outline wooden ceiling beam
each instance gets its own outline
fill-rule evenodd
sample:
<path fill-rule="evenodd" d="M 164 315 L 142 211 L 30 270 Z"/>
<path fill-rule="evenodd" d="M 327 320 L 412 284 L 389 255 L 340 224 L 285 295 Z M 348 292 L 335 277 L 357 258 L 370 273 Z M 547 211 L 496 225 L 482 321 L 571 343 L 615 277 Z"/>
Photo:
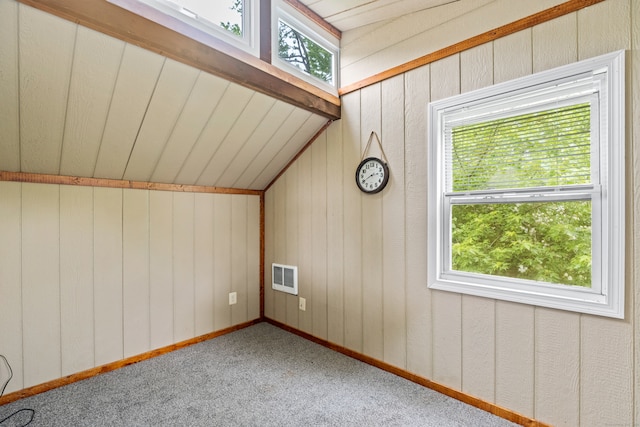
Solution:
<path fill-rule="evenodd" d="M 133 0 L 57 0 L 17 0 L 22 3 L 141 47 L 275 98 L 332 120 L 339 119 L 341 110 L 339 97 L 324 91 L 272 65 L 210 35 L 193 28 L 178 20 L 158 12 L 147 6 Z M 140 15 L 145 13 L 148 19 Z"/>

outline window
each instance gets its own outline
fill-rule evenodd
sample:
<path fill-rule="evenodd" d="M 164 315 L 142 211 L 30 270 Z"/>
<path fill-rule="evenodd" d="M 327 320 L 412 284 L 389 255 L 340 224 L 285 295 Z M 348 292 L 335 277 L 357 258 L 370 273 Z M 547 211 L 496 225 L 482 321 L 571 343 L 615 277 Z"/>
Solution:
<path fill-rule="evenodd" d="M 429 107 L 430 150 L 429 193 L 429 287 L 438 289 L 619 318 L 624 318 L 624 52 L 617 52 L 491 87 L 431 103 Z"/>
<path fill-rule="evenodd" d="M 259 0 L 138 0 L 163 13 L 179 20 L 195 28 L 236 46 L 254 55 L 259 56 L 258 28 L 259 20 Z"/>
<path fill-rule="evenodd" d="M 337 93 L 337 76 L 339 52 L 339 41 L 327 31 L 305 19 L 301 14 L 290 5 L 281 0 L 274 0 L 272 16 L 272 63 L 285 71 L 290 72 L 311 83 L 333 93 Z"/>

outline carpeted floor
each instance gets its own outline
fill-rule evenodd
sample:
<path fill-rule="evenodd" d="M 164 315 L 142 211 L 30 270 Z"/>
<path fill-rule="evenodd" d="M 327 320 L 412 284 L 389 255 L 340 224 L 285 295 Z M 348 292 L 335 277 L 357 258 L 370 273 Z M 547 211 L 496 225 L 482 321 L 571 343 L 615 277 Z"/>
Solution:
<path fill-rule="evenodd" d="M 515 424 L 333 351 L 266 323 L 261 323 L 239 331 L 105 374 L 15 402 L 0 407 L 0 420 L 23 407 L 35 410 L 31 426 L 330 426 L 511 426 Z M 4 427 L 24 425 L 30 414 L 23 412 L 0 424 Z"/>

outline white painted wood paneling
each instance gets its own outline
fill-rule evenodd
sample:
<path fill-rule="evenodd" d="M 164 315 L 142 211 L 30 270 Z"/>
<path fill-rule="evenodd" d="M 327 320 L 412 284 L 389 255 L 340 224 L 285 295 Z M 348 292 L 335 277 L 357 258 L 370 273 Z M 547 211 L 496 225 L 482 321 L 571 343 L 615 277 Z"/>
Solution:
<path fill-rule="evenodd" d="M 214 196 L 214 216 L 215 220 L 214 227 L 214 284 L 215 288 L 214 297 L 214 329 L 217 330 L 231 326 L 231 309 L 228 303 L 231 290 L 231 240 L 232 214 L 231 210 L 232 196 L 224 194 L 218 194 Z"/>
<path fill-rule="evenodd" d="M 0 97 L 3 101 L 0 104 L 0 152 L 0 170 L 15 171 L 20 171 L 20 155 L 19 86 L 18 11 L 18 3 L 14 1 L 1 1 L 0 6 L 0 47 Z"/>
<path fill-rule="evenodd" d="M 264 257 L 265 261 L 264 270 L 264 294 L 263 298 L 264 302 L 264 314 L 266 318 L 275 319 L 274 293 L 276 292 L 272 289 L 272 279 L 271 262 L 275 261 L 275 226 L 274 191 L 269 191 L 265 193 L 264 224 Z"/>
<path fill-rule="evenodd" d="M 289 265 L 298 266 L 300 259 L 300 253 L 299 249 L 305 246 L 300 246 L 298 241 L 299 229 L 299 219 L 298 214 L 300 207 L 297 203 L 289 203 L 290 200 L 295 200 L 299 195 L 298 189 L 299 185 L 298 178 L 298 174 L 299 164 L 294 162 L 283 176 L 285 180 L 285 200 L 284 213 L 286 221 L 284 232 L 285 258 L 285 264 Z M 286 322 L 294 327 L 299 327 L 299 320 L 298 296 L 285 293 L 284 298 Z"/>
<path fill-rule="evenodd" d="M 249 166 L 251 172 L 247 176 L 247 181 L 242 180 L 243 182 L 249 182 L 248 188 L 256 189 L 266 187 L 277 173 L 275 158 L 282 149 L 285 143 L 292 141 L 301 123 L 303 123 L 310 117 L 309 113 L 301 109 L 295 108 L 290 111 L 283 123 L 278 130 L 262 149 L 259 154 Z M 254 178 L 249 181 L 249 177 Z"/>
<path fill-rule="evenodd" d="M 332 125 L 326 130 L 327 184 L 327 225 L 327 340 L 344 346 L 344 315 L 345 311 L 344 302 L 344 221 L 344 201 L 343 197 L 344 191 L 343 165 L 342 120 L 330 124 Z"/>
<path fill-rule="evenodd" d="M 124 356 L 128 357 L 140 354 L 150 350 L 150 312 L 149 299 L 150 295 L 149 286 L 149 191 L 143 190 L 127 190 L 123 192 L 122 212 L 123 230 L 122 234 L 123 266 L 123 334 Z"/>
<path fill-rule="evenodd" d="M 20 109 L 21 169 L 36 173 L 58 174 L 66 111 L 59 107 L 67 105 L 72 60 L 77 26 L 70 22 L 29 7 L 20 5 L 19 12 L 19 29 Z"/>
<path fill-rule="evenodd" d="M 181 193 L 175 192 L 173 196 L 173 275 L 174 310 L 174 339 L 179 342 L 195 336 L 195 305 L 194 266 L 194 193 Z"/>
<path fill-rule="evenodd" d="M 11 366 L 13 373 L 13 379 L 7 384 L 5 392 L 9 393 L 23 388 L 23 316 L 21 257 L 22 249 L 21 227 L 22 183 L 0 182 L 0 239 L 3 243 L 0 247 L 0 294 L 4 300 L 0 314 L 0 354 L 4 355 Z M 3 385 L 8 378 L 9 374 L 3 367 L 0 371 L 0 377 Z"/>
<path fill-rule="evenodd" d="M 194 195 L 194 284 L 195 336 L 199 336 L 214 330 L 214 275 L 213 271 L 214 255 L 214 226 L 215 220 L 213 208 L 214 195 L 198 193 Z"/>
<path fill-rule="evenodd" d="M 310 194 L 313 199 L 309 204 L 311 225 L 311 231 L 310 240 L 312 249 L 309 253 L 311 260 L 309 267 L 311 271 L 311 298 L 310 303 L 312 322 L 311 334 L 324 340 L 328 338 L 327 306 L 328 302 L 327 292 L 327 267 L 328 249 L 327 242 L 328 238 L 327 233 L 327 142 L 328 138 L 326 131 L 308 149 L 311 153 L 311 189 Z"/>
<path fill-rule="evenodd" d="M 454 388 L 461 389 L 462 378 L 462 341 L 461 332 L 462 320 L 461 295 L 453 293 L 434 291 L 432 295 L 433 325 L 433 378 L 437 381 Z M 454 95 L 460 92 L 460 55 L 454 55 L 431 64 L 431 101 Z"/>
<path fill-rule="evenodd" d="M 253 92 L 237 84 L 230 84 L 226 89 L 211 118 L 202 132 L 186 160 L 182 166 L 176 178 L 176 182 L 185 184 L 197 182 L 235 122 L 237 117 L 244 109 L 250 100 Z"/>
<path fill-rule="evenodd" d="M 578 59 L 584 59 L 622 49 L 627 49 L 631 47 L 630 36 L 631 5 L 629 0 L 608 0 L 578 12 Z"/>
<path fill-rule="evenodd" d="M 61 331 L 60 294 L 59 211 L 59 187 L 40 184 L 22 184 L 22 269 L 23 339 L 23 370 L 24 386 L 28 387 L 61 377 Z"/>
<path fill-rule="evenodd" d="M 535 315 L 535 415 L 537 419 L 550 422 L 557 426 L 575 426 L 580 424 L 580 403 L 579 399 L 580 379 L 579 371 L 580 357 L 580 318 L 577 314 L 542 308 L 536 308 Z"/>
<path fill-rule="evenodd" d="M 160 74 L 165 59 L 161 56 L 132 45 L 126 44 L 120 65 L 116 85 L 113 93 L 94 173 L 95 177 L 101 178 L 122 179 L 134 144 Z"/>
<path fill-rule="evenodd" d="M 247 221 L 246 225 L 247 233 L 247 258 L 246 262 L 247 274 L 247 321 L 260 318 L 260 264 L 261 260 L 260 253 L 260 196 L 247 196 Z"/>
<path fill-rule="evenodd" d="M 248 241 L 247 230 L 248 208 L 248 196 L 242 195 L 231 198 L 231 230 L 233 237 L 231 240 L 231 291 L 237 293 L 237 304 L 231 305 L 231 323 L 234 325 L 247 321 L 247 314 L 248 306 L 247 302 L 248 288 L 248 280 L 247 259 L 248 255 L 247 246 Z"/>
<path fill-rule="evenodd" d="M 538 72 L 574 62 L 577 60 L 577 14 L 572 13 L 551 21 L 536 26 L 532 30 L 533 56 L 534 72 Z"/>
<path fill-rule="evenodd" d="M 297 224 L 297 229 L 290 230 L 297 235 L 298 241 L 298 247 L 308 247 L 310 243 L 313 244 L 312 237 L 312 213 L 314 208 L 319 208 L 311 200 L 316 196 L 312 194 L 312 149 L 307 149 L 299 158 L 297 162 L 297 178 L 298 194 L 296 197 L 298 201 Z M 313 326 L 313 309 L 312 298 L 314 285 L 312 275 L 312 266 L 315 262 L 312 258 L 313 250 L 300 250 L 298 253 L 298 259 L 297 263 L 298 267 L 299 297 L 310 302 L 305 311 L 299 310 L 298 314 L 299 318 L 299 322 L 298 329 L 311 334 Z"/>
<path fill-rule="evenodd" d="M 60 186 L 60 300 L 61 322 L 61 352 L 62 374 L 67 375 L 94 367 L 94 287 L 93 250 L 94 246 L 93 235 L 94 224 L 93 199 L 93 189 L 89 187 Z"/>
<path fill-rule="evenodd" d="M 151 177 L 152 182 L 165 182 L 170 183 L 174 181 L 189 154 L 212 115 L 229 83 L 221 78 L 202 72 L 200 72 L 189 97 L 163 150 L 159 160 Z"/>
<path fill-rule="evenodd" d="M 288 104 L 278 101 L 269 112 L 256 132 L 256 134 L 259 138 L 259 142 L 245 145 L 234 161 L 234 170 L 239 170 L 244 166 L 244 170 L 230 186 L 237 188 L 252 188 L 257 189 L 252 184 L 258 175 L 266 166 L 269 160 L 273 158 L 275 151 L 280 148 L 283 141 L 288 141 L 291 137 L 286 133 L 294 133 L 295 127 L 287 125 L 289 118 L 293 113 L 294 107 Z M 220 181 L 220 185 L 228 185 L 228 176 L 223 176 Z"/>
<path fill-rule="evenodd" d="M 254 93 L 249 102 L 241 113 L 236 117 L 232 127 L 221 143 L 216 152 L 199 178 L 197 183 L 201 185 L 207 185 L 210 183 L 215 183 L 222 186 L 223 184 L 219 182 L 220 177 L 227 173 L 231 176 L 223 181 L 226 185 L 230 185 L 238 179 L 244 168 L 233 168 L 233 161 L 237 154 L 252 138 L 255 131 L 275 102 L 275 100 L 257 92 Z"/>
<path fill-rule="evenodd" d="M 342 104 L 343 174 L 343 230 L 344 268 L 343 272 L 344 288 L 344 345 L 356 351 L 363 351 L 363 305 L 362 260 L 361 254 L 362 242 L 362 228 L 361 223 L 362 207 L 360 191 L 355 183 L 355 170 L 361 159 L 360 132 L 361 96 L 360 91 L 342 97 Z"/>
<path fill-rule="evenodd" d="M 270 269 L 272 262 L 289 265 L 286 255 L 286 229 L 287 219 L 285 213 L 285 205 L 286 179 L 282 177 L 276 181 L 272 188 L 273 196 L 274 228 L 275 230 L 273 240 L 274 244 L 273 257 L 271 262 L 267 261 L 266 264 Z M 273 291 L 274 319 L 283 323 L 287 323 L 286 312 L 286 293 L 279 291 Z"/>
<path fill-rule="evenodd" d="M 405 232 L 405 187 L 404 100 L 404 76 L 398 76 L 381 83 L 381 104 L 382 120 L 380 137 L 390 167 L 390 179 L 382 194 L 382 253 L 383 339 L 383 361 L 399 367 L 406 368 L 407 353 L 406 305 L 405 258 L 404 254 L 406 233 Z"/>
<path fill-rule="evenodd" d="M 125 43 L 95 31 L 79 26 L 77 32 L 70 83 L 68 104 L 60 164 L 60 174 L 71 175 L 89 177 L 93 175 L 112 96 Z"/>
<path fill-rule="evenodd" d="M 123 224 L 122 216 L 123 202 L 123 190 L 108 188 L 94 188 L 94 281 L 95 333 L 95 362 L 97 366 L 118 360 L 124 357 L 123 340 Z"/>
<path fill-rule="evenodd" d="M 146 110 L 143 120 L 137 135 L 124 173 L 124 179 L 139 181 L 149 181 L 165 146 L 173 130 L 185 103 L 193 88 L 199 72 L 195 69 L 170 59 L 165 59 L 163 67 Z"/>
<path fill-rule="evenodd" d="M 627 138 L 628 142 L 627 147 L 633 147 L 626 163 L 627 170 L 632 171 L 630 180 L 631 184 L 627 186 L 627 211 L 631 210 L 634 214 L 628 214 L 627 229 L 639 230 L 640 224 L 640 216 L 636 213 L 640 211 L 640 198 L 635 190 L 640 182 L 640 150 L 636 149 L 640 143 L 640 121 L 636 119 L 631 125 L 631 131 Z M 631 73 L 630 82 L 640 81 L 640 57 L 637 53 L 640 49 L 640 19 L 636 19 L 640 14 L 640 0 L 631 0 L 631 46 L 634 54 L 627 58 L 630 62 Z M 629 306 L 629 296 L 632 296 L 634 302 L 640 301 L 640 289 L 637 285 L 637 267 L 640 263 L 640 255 L 637 232 L 635 233 L 632 245 L 627 244 L 627 275 L 628 281 L 627 306 Z M 634 369 L 637 373 L 637 366 L 640 366 L 640 329 L 636 326 L 640 324 L 640 312 L 635 304 L 628 320 L 634 324 L 634 331 L 632 335 L 634 356 L 633 363 Z M 631 106 L 631 117 L 640 117 L 640 88 L 637 84 L 633 83 L 630 91 L 628 90 Z M 634 424 L 640 424 L 640 382 L 635 376 L 633 393 L 634 399 Z"/>
<path fill-rule="evenodd" d="M 427 273 L 426 269 L 427 249 L 425 238 L 427 234 L 427 224 L 425 220 L 427 213 L 427 143 L 425 143 L 427 132 L 425 119 L 427 103 L 430 98 L 430 67 L 422 67 L 405 74 L 405 116 L 404 120 L 405 132 L 405 204 L 406 240 L 405 244 L 406 284 L 406 307 L 405 311 L 407 326 L 407 369 L 412 372 L 430 378 L 432 374 L 432 356 L 431 347 L 432 337 L 431 312 L 426 308 L 431 307 L 432 294 L 427 287 Z"/>
<path fill-rule="evenodd" d="M 362 213 L 360 219 L 362 230 L 362 246 L 360 250 L 362 257 L 362 266 L 361 275 L 362 279 L 363 315 L 363 351 L 381 361 L 384 357 L 383 340 L 383 296 L 382 287 L 383 275 L 382 232 L 383 228 L 382 217 L 382 193 L 367 195 L 360 193 Z M 360 126 L 361 128 L 359 152 L 361 161 L 371 130 L 381 136 L 381 82 L 361 90 Z M 377 144 L 374 140 L 368 152 L 363 156 L 376 155 L 381 155 Z M 354 172 L 357 164 L 351 167 Z"/>
<path fill-rule="evenodd" d="M 149 255 L 150 341 L 151 348 L 163 347 L 174 342 L 174 301 L 173 278 L 173 198 L 171 192 L 150 192 L 149 197 Z"/>

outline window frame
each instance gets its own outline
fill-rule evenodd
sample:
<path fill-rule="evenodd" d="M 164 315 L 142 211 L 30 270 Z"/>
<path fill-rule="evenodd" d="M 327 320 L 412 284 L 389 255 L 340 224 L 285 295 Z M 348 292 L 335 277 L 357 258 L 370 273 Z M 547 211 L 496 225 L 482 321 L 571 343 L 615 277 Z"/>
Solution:
<path fill-rule="evenodd" d="M 624 51 L 619 51 L 430 103 L 428 109 L 429 172 L 428 193 L 428 288 L 554 308 L 624 319 L 625 257 L 625 177 L 624 173 L 625 131 L 625 80 Z M 545 188 L 536 189 L 487 191 L 460 193 L 448 191 L 445 170 L 446 131 L 451 122 L 474 123 L 493 120 L 500 114 L 506 116 L 523 114 L 525 104 L 531 110 L 548 110 L 549 100 L 555 96 L 558 103 L 576 104 L 588 97 L 592 106 L 592 135 L 599 135 L 598 140 L 592 142 L 592 173 L 599 173 L 600 181 L 589 185 L 568 186 L 557 191 Z M 565 200 L 592 200 L 592 288 L 539 282 L 485 274 L 456 271 L 451 268 L 451 205 L 464 204 L 533 202 L 532 195 L 543 197 L 550 201 Z M 587 94 L 572 101 L 563 100 L 564 93 L 578 93 L 571 85 L 579 79 L 585 78 L 585 93 L 592 89 L 596 94 Z M 498 112 L 515 107 L 511 112 Z"/>
<path fill-rule="evenodd" d="M 199 31 L 223 41 L 248 53 L 256 57 L 260 57 L 260 0 L 243 0 L 243 33 L 242 37 L 237 36 L 213 22 L 207 23 L 185 14 L 172 5 L 180 6 L 175 1 L 167 0 L 136 0 L 139 2 L 166 15 L 178 20 Z"/>
<path fill-rule="evenodd" d="M 282 70 L 291 74 L 330 93 L 338 95 L 340 62 L 340 40 L 324 28 L 308 19 L 298 10 L 283 0 L 272 0 L 271 23 L 271 63 Z M 281 20 L 292 28 L 333 54 L 333 63 L 332 67 L 333 79 L 333 83 L 326 82 L 319 78 L 307 74 L 294 65 L 280 58 L 278 53 L 279 47 L 279 21 Z"/>

